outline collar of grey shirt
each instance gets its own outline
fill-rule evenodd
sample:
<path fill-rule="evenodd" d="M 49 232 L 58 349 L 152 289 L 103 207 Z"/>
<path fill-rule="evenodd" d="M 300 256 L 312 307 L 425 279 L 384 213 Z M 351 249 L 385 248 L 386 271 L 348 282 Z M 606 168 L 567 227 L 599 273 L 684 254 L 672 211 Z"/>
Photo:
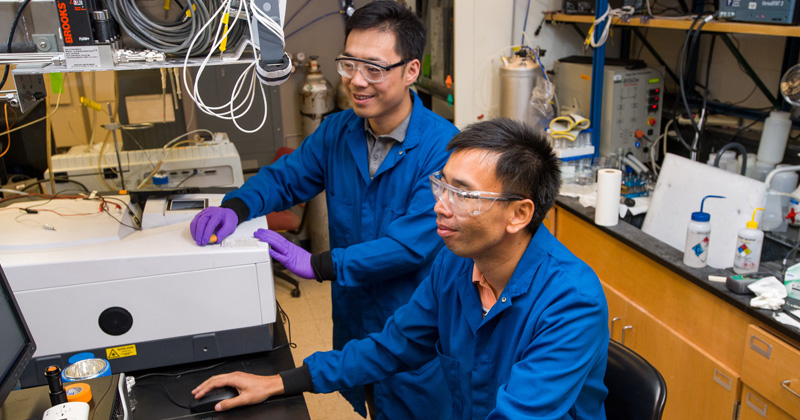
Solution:
<path fill-rule="evenodd" d="M 390 134 L 376 137 L 369 124 L 368 120 L 365 118 L 365 129 L 367 141 L 367 155 L 369 170 L 369 174 L 371 179 L 375 176 L 380 166 L 385 159 L 395 142 L 403 142 L 405 138 L 410 120 L 411 112 L 405 118 Z"/>
<path fill-rule="evenodd" d="M 393 140 L 399 142 L 403 142 L 405 138 L 409 124 L 411 115 L 411 111 L 406 117 L 392 132 L 387 135 L 376 136 L 370 127 L 368 119 L 364 119 L 365 130 L 368 135 L 368 139 L 370 144 L 374 144 L 376 139 L 387 140 Z"/>

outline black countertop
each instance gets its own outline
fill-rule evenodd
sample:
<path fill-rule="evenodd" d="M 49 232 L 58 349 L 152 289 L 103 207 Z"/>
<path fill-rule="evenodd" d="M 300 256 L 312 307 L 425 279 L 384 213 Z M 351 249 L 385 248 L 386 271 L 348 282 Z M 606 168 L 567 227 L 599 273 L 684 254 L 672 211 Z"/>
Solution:
<path fill-rule="evenodd" d="M 777 317 L 790 318 L 787 314 L 781 311 L 773 311 L 753 308 L 748 304 L 754 295 L 742 295 L 734 293 L 727 288 L 724 283 L 708 281 L 708 275 L 728 277 L 735 274 L 732 269 L 716 269 L 709 267 L 699 269 L 689 267 L 683 264 L 683 252 L 677 250 L 671 246 L 651 236 L 632 225 L 621 220 L 616 226 L 607 227 L 594 225 L 595 207 L 585 207 L 579 203 L 578 199 L 563 196 L 559 196 L 556 204 L 585 221 L 662 265 L 666 268 L 711 293 L 724 301 L 758 320 L 771 329 L 782 334 L 800 344 L 800 328 L 792 324 L 782 322 Z M 776 262 L 761 263 L 761 271 L 781 272 L 781 265 Z"/>
<path fill-rule="evenodd" d="M 262 419 L 285 420 L 310 420 L 303 394 L 273 397 L 260 404 L 242 407 L 220 413 L 213 412 L 191 413 L 189 409 L 177 405 L 188 405 L 193 399 L 190 391 L 212 375 L 241 371 L 261 375 L 272 375 L 295 367 L 285 331 L 279 314 L 273 328 L 275 350 L 210 361 L 138 372 L 130 372 L 129 376 L 139 377 L 134 388 L 137 401 L 132 420 L 147 419 L 224 420 L 249 420 Z M 168 376 L 179 372 L 185 372 L 178 376 Z M 148 373 L 160 375 L 144 377 Z"/>

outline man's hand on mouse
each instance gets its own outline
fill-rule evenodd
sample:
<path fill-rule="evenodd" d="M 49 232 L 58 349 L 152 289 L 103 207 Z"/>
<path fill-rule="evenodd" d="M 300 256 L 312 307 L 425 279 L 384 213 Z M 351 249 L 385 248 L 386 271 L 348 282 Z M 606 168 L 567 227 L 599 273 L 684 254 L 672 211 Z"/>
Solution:
<path fill-rule="evenodd" d="M 284 394 L 284 387 L 282 379 L 279 375 L 267 376 L 261 376 L 240 372 L 232 373 L 214 376 L 208 379 L 193 390 L 192 393 L 196 399 L 202 398 L 208 392 L 215 388 L 226 386 L 230 386 L 236 388 L 239 393 L 237 397 L 221 401 L 214 407 L 215 411 L 226 411 L 236 407 L 261 403 L 271 396 Z"/>

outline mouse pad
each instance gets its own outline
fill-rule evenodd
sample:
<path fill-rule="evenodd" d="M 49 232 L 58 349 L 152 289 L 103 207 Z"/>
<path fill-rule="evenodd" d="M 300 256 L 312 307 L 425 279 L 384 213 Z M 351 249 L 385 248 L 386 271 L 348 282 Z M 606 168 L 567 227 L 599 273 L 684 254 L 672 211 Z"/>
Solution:
<path fill-rule="evenodd" d="M 224 361 L 215 360 L 140 372 L 139 376 L 149 373 L 173 374 L 214 366 L 209 369 L 187 373 L 177 376 L 154 375 L 136 381 L 135 388 L 137 403 L 132 420 L 182 419 L 227 420 L 261 420 L 267 418 L 273 420 L 289 419 L 294 420 L 310 420 L 304 397 L 300 395 L 273 397 L 261 404 L 237 408 L 230 411 L 218 413 L 213 411 L 198 413 L 191 413 L 189 406 L 194 399 L 190 391 L 211 376 L 237 371 L 241 371 L 262 375 L 272 375 L 295 367 L 290 348 L 286 346 L 272 351 L 257 353 L 229 358 Z M 279 347 L 287 342 L 283 325 L 278 322 L 274 324 L 275 347 Z M 137 372 L 132 372 L 130 376 L 137 377 Z"/>

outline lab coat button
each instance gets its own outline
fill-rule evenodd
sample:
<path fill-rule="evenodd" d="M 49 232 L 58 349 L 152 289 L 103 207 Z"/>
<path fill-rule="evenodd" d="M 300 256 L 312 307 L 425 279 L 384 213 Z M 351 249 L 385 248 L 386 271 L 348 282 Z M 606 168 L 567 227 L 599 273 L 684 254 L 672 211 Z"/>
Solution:
<path fill-rule="evenodd" d="M 506 297 L 503 297 L 501 301 L 504 303 L 508 300 L 507 299 Z"/>

